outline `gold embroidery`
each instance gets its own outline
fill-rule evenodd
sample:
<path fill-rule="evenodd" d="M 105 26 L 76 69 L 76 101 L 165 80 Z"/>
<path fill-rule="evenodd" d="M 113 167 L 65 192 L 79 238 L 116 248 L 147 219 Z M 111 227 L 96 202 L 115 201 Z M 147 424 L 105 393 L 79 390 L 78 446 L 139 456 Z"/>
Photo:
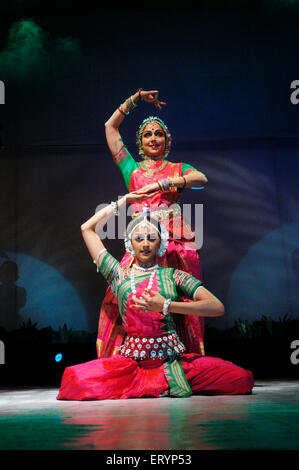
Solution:
<path fill-rule="evenodd" d="M 140 167 L 144 172 L 144 176 L 151 178 L 153 175 L 154 174 L 160 171 L 165 167 L 168 162 L 166 160 L 164 161 L 163 161 L 161 165 L 157 168 L 152 168 L 152 169 L 147 167 L 147 166 L 144 162 L 140 162 Z"/>
<path fill-rule="evenodd" d="M 180 360 L 176 360 L 171 363 L 167 363 L 165 367 L 165 372 L 166 378 L 169 384 L 170 390 L 169 389 L 170 396 L 183 397 L 188 396 L 192 394 L 192 390 L 188 382 L 184 373 L 182 365 Z"/>

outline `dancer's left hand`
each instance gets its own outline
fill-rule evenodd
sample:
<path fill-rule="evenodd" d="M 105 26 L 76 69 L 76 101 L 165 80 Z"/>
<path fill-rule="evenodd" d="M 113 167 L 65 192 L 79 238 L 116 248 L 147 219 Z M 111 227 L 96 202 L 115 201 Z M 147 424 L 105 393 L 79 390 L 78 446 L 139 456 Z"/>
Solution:
<path fill-rule="evenodd" d="M 147 185 L 146 185 L 138 190 L 136 190 L 136 193 L 138 194 L 142 193 L 145 194 L 151 194 L 151 197 L 154 193 L 158 193 L 160 190 L 159 185 L 156 183 L 151 183 Z"/>

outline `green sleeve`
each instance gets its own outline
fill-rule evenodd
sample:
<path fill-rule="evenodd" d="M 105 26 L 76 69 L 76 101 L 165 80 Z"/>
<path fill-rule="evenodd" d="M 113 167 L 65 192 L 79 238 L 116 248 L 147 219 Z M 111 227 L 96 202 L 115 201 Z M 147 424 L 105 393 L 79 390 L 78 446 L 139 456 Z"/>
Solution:
<path fill-rule="evenodd" d="M 112 282 L 117 276 L 121 267 L 120 263 L 109 253 L 107 252 L 103 258 L 99 266 L 99 271 L 107 281 L 110 285 Z"/>
<path fill-rule="evenodd" d="M 182 174 L 183 176 L 185 172 L 190 169 L 198 171 L 198 170 L 191 165 L 184 163 L 182 163 Z M 184 189 L 185 188 L 178 188 L 177 190 L 179 194 L 183 193 Z"/>
<path fill-rule="evenodd" d="M 184 175 L 184 173 L 188 170 L 199 171 L 199 170 L 195 168 L 195 167 L 191 165 L 186 163 L 182 163 L 182 175 Z M 183 189 L 178 189 L 178 192 L 181 193 L 185 190 Z M 203 186 L 200 188 L 198 189 L 203 189 L 205 187 L 203 182 Z"/>
<path fill-rule="evenodd" d="M 196 168 L 191 165 L 186 163 L 182 163 L 182 174 L 183 176 L 185 172 L 190 169 L 197 171 L 199 171 Z"/>
<path fill-rule="evenodd" d="M 177 291 L 180 296 L 183 297 L 193 300 L 193 297 L 198 287 L 202 286 L 202 281 L 199 280 L 193 276 L 183 271 L 175 269 L 173 273 L 173 278 L 176 285 Z"/>
<path fill-rule="evenodd" d="M 117 155 L 113 156 L 114 162 L 115 162 L 123 177 L 127 188 L 129 191 L 129 185 L 131 174 L 137 167 L 138 169 L 138 165 L 125 146 L 124 145 L 120 151 L 119 151 Z"/>

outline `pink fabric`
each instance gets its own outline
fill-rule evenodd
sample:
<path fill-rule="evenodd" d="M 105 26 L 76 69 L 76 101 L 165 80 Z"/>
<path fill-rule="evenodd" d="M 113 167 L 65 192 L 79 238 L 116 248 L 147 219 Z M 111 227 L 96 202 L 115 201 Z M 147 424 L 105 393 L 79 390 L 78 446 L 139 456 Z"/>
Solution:
<path fill-rule="evenodd" d="M 145 176 L 145 172 L 140 168 L 133 171 L 130 178 L 129 189 L 130 192 L 138 190 L 146 186 L 150 183 L 158 182 L 160 179 L 164 179 L 168 177 L 174 177 L 181 176 L 182 172 L 182 163 L 175 163 L 167 162 L 166 166 L 160 171 L 155 173 L 149 178 Z M 152 210 L 165 206 L 167 207 L 177 202 L 180 197 L 180 195 L 176 187 L 168 191 L 158 191 L 152 196 L 144 202 L 131 203 L 131 207 L 134 212 L 141 212 L 144 206 L 150 206 Z M 156 162 L 151 168 L 158 167 L 160 166 L 160 162 Z"/>
<path fill-rule="evenodd" d="M 101 307 L 101 311 L 98 328 L 97 349 L 97 354 L 99 358 L 109 357 L 116 354 L 117 349 L 123 342 L 125 331 L 121 321 L 116 300 L 111 291 L 111 287 L 108 287 L 103 303 Z M 202 276 L 199 253 L 194 242 L 180 243 L 170 239 L 166 254 L 158 260 L 161 267 L 171 267 L 185 271 L 191 274 L 195 277 L 201 280 Z M 188 315 L 173 315 L 177 331 L 188 352 L 193 352 L 204 355 L 204 347 L 203 343 L 204 333 L 204 318 Z M 126 252 L 120 263 L 125 267 L 131 266 L 134 260 L 128 252 Z"/>
<path fill-rule="evenodd" d="M 181 216 L 175 216 L 168 221 L 163 221 L 170 233 L 170 240 L 166 254 L 159 261 L 160 266 L 184 270 L 202 281 L 202 273 L 198 247 L 195 243 L 195 234 Z M 125 331 L 121 322 L 116 301 L 112 294 L 109 286 L 101 306 L 98 326 L 97 349 L 97 357 L 106 358 L 117 354 L 118 348 L 122 343 L 125 335 Z M 174 315 L 177 331 L 188 351 L 204 355 L 204 317 Z M 130 191 L 138 190 L 151 182 L 157 181 L 162 178 L 182 176 L 182 163 L 174 163 L 168 162 L 161 172 L 154 173 L 150 179 L 146 177 L 144 171 L 140 168 L 133 171 L 130 178 Z M 178 202 L 180 195 L 175 187 L 173 190 L 163 192 L 159 191 L 148 200 L 130 205 L 133 211 L 141 212 L 144 206 L 149 206 L 151 210 L 169 207 Z M 122 266 L 131 266 L 133 259 L 127 252 L 121 261 Z M 162 164 L 157 161 L 151 168 L 158 167 Z"/>
<path fill-rule="evenodd" d="M 192 242 L 183 244 L 170 240 L 166 254 L 159 260 L 160 266 L 167 267 L 167 266 L 182 270 L 189 273 L 198 279 L 202 281 L 202 274 L 199 253 L 195 246 L 193 246 Z M 199 317 L 188 315 L 173 315 L 176 325 L 176 329 L 182 341 L 186 347 L 188 352 L 193 352 L 204 355 L 204 317 Z M 189 299 L 181 299 L 187 302 Z"/>
<path fill-rule="evenodd" d="M 98 359 L 66 368 L 63 375 L 61 386 L 57 399 L 78 400 L 91 400 L 122 399 L 144 397 L 159 397 L 165 395 L 169 389 L 164 370 L 165 364 L 159 360 L 147 360 L 138 362 L 120 355 L 116 355 L 110 358 Z M 253 389 L 254 381 L 252 373 L 230 362 L 217 358 L 206 356 L 202 357 L 193 353 L 184 355 L 181 361 L 185 374 L 193 393 L 203 393 L 217 395 L 224 395 L 247 394 Z"/>
<path fill-rule="evenodd" d="M 126 334 L 136 336 L 140 335 L 148 337 L 153 336 L 159 336 L 163 334 L 163 324 L 161 321 L 164 317 L 161 312 L 152 312 L 150 313 L 137 310 L 133 307 L 134 301 L 132 301 L 133 293 L 131 292 L 128 297 L 125 316 L 124 318 Z M 139 298 L 144 292 L 144 290 L 148 287 L 149 279 L 149 278 L 143 280 L 140 284 L 136 285 L 136 294 Z M 152 289 L 157 292 L 157 277 L 156 273 L 153 280 Z"/>

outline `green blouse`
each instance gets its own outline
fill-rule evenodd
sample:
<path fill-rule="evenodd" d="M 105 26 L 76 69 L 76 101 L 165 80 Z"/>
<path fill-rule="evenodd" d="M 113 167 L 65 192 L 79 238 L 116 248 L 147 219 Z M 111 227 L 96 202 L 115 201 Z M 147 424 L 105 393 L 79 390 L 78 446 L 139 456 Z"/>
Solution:
<path fill-rule="evenodd" d="M 116 164 L 122 175 L 124 179 L 127 188 L 129 191 L 129 184 L 131 175 L 133 171 L 139 168 L 140 168 L 140 162 L 136 162 L 125 146 L 124 146 L 121 151 L 122 153 L 122 157 L 117 160 L 116 158 L 115 160 Z M 182 163 L 182 174 L 183 176 L 185 172 L 190 169 L 197 171 L 199 171 L 194 167 L 186 163 Z"/>
<path fill-rule="evenodd" d="M 172 268 L 167 268 L 159 267 L 157 273 L 158 287 L 159 291 L 163 297 L 172 299 L 173 301 L 177 301 L 183 297 L 193 300 L 197 288 L 201 286 L 202 282 L 186 272 Z M 99 270 L 111 287 L 111 289 L 117 300 L 118 305 L 122 318 L 125 314 L 125 307 L 128 296 L 131 292 L 130 275 L 130 269 L 123 267 L 108 251 L 103 258 L 99 268 Z M 146 273 L 143 275 L 135 276 L 135 282 L 136 286 L 145 279 L 149 277 L 151 273 Z"/>

